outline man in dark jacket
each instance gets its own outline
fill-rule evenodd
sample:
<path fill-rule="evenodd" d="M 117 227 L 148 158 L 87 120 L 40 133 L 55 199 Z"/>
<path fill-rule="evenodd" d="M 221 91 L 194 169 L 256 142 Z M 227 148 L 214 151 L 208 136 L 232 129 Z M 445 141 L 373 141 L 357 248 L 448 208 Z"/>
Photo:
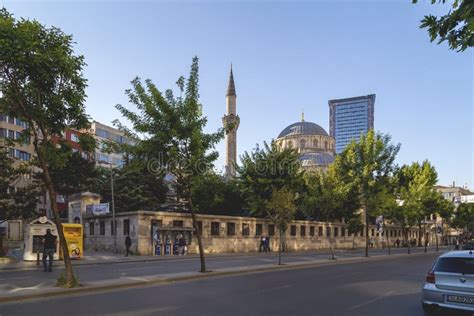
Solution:
<path fill-rule="evenodd" d="M 56 251 L 57 239 L 57 237 L 51 234 L 51 229 L 48 228 L 45 235 L 43 237 L 43 247 L 44 245 L 42 261 L 43 261 L 44 272 L 48 271 L 52 273 L 53 258 Z M 49 257 L 49 265 L 47 265 L 47 257 Z"/>
<path fill-rule="evenodd" d="M 131 252 L 130 248 L 132 244 L 132 243 L 131 239 L 129 235 L 127 235 L 125 239 L 126 255 L 124 256 L 128 256 L 128 254 L 133 255 L 132 250 Z"/>

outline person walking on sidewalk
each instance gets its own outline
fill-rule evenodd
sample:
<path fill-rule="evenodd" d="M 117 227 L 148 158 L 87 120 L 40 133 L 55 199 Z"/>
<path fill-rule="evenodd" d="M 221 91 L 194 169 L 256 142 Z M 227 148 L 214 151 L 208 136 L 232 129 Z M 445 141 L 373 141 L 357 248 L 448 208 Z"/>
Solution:
<path fill-rule="evenodd" d="M 262 234 L 260 238 L 259 252 L 262 252 L 262 250 L 265 251 L 265 238 Z"/>
<path fill-rule="evenodd" d="M 132 244 L 132 243 L 131 239 L 129 235 L 127 235 L 125 239 L 125 242 L 126 252 L 125 256 L 129 256 L 127 255 L 129 254 L 133 256 L 133 254 L 131 250 L 130 249 L 130 248 Z"/>
<path fill-rule="evenodd" d="M 47 271 L 52 272 L 53 258 L 56 251 L 57 239 L 57 237 L 51 234 L 51 229 L 48 228 L 45 235 L 43 237 L 43 254 L 42 258 L 44 270 L 45 273 Z M 49 257 L 49 265 L 47 265 L 47 257 Z"/>

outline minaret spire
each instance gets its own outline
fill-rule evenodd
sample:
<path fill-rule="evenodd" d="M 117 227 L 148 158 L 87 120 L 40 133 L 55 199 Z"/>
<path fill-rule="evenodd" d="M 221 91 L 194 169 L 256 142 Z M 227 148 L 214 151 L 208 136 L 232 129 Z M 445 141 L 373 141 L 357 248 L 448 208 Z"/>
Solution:
<path fill-rule="evenodd" d="M 236 96 L 235 85 L 233 76 L 232 63 L 231 65 L 229 79 L 228 85 L 227 92 L 226 96 Z"/>
<path fill-rule="evenodd" d="M 222 119 L 224 128 L 226 132 L 226 163 L 225 170 L 227 178 L 235 177 L 236 173 L 236 163 L 237 132 L 236 134 L 240 121 L 239 117 L 236 113 L 236 98 L 235 85 L 233 75 L 232 63 L 231 65 L 230 72 L 227 91 L 226 96 L 226 115 L 224 115 Z"/>

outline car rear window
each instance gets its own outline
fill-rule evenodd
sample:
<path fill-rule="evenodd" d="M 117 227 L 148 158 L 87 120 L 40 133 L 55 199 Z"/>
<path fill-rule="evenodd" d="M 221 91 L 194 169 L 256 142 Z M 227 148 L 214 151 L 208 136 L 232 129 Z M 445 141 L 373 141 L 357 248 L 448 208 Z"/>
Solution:
<path fill-rule="evenodd" d="M 474 258 L 440 258 L 437 262 L 434 268 L 434 272 L 448 272 L 455 273 L 474 274 Z"/>

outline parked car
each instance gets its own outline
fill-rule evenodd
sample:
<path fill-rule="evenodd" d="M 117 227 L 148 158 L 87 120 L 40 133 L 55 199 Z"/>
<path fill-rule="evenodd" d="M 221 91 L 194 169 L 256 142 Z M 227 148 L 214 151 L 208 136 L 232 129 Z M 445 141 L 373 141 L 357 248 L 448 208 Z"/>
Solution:
<path fill-rule="evenodd" d="M 462 248 L 464 250 L 474 250 L 474 240 L 471 240 L 465 244 L 464 245 Z"/>
<path fill-rule="evenodd" d="M 434 310 L 442 308 L 444 309 L 461 310 L 474 312 L 474 251 L 456 251 L 445 253 L 438 258 L 426 276 L 426 280 L 423 287 L 422 304 L 426 315 L 428 315 Z"/>

